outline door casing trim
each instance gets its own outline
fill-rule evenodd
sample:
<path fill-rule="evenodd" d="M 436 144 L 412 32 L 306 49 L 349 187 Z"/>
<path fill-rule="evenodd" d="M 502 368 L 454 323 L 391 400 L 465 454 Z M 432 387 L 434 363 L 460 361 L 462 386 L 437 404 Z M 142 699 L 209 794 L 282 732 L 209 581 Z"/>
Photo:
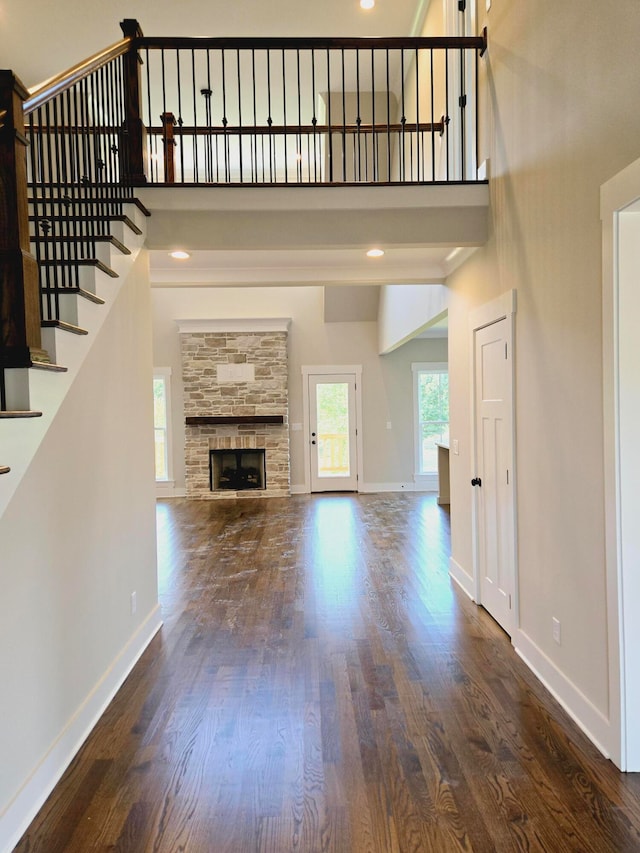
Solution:
<path fill-rule="evenodd" d="M 363 465 L 363 420 L 362 397 L 362 365 L 302 365 L 301 370 L 303 378 L 303 399 L 304 461 L 304 491 L 299 490 L 298 493 L 311 494 L 311 480 L 310 473 L 311 463 L 309 439 L 310 421 L 309 388 L 308 380 L 310 376 L 323 375 L 348 375 L 355 376 L 356 440 L 357 472 L 359 489 L 364 482 Z"/>
<path fill-rule="evenodd" d="M 513 641 L 520 625 L 519 611 L 517 543 L 517 491 L 515 405 L 515 316 L 517 307 L 516 290 L 512 289 L 493 300 L 480 306 L 469 313 L 470 350 L 471 435 L 470 440 L 472 469 L 469 473 L 469 480 L 476 475 L 478 460 L 477 438 L 475 338 L 476 332 L 503 319 L 508 319 L 508 344 L 511 348 L 510 392 L 511 396 L 510 416 L 511 420 L 511 448 L 510 471 L 512 479 L 512 499 L 510 516 L 512 549 L 513 580 L 511 622 L 508 630 Z M 475 600 L 478 604 L 482 604 L 479 564 L 478 510 L 477 501 L 477 494 L 473 494 L 471 523 L 473 572 L 473 591 Z"/>

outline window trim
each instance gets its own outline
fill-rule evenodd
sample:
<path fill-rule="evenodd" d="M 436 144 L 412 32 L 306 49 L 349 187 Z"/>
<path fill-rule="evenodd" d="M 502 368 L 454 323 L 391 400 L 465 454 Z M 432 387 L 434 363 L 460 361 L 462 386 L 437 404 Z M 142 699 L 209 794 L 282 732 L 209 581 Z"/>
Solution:
<path fill-rule="evenodd" d="M 433 472 L 421 472 L 420 434 L 418 378 L 420 374 L 425 372 L 432 373 L 449 373 L 449 367 L 448 362 L 418 362 L 411 365 L 413 378 L 414 428 L 414 482 L 430 486 L 437 490 L 437 471 Z"/>
<path fill-rule="evenodd" d="M 172 367 L 154 367 L 153 372 L 153 380 L 163 378 L 165 390 L 166 420 L 165 434 L 166 450 L 166 463 L 167 477 L 162 479 L 156 477 L 155 481 L 158 486 L 172 485 L 174 483 L 173 470 L 172 422 L 171 413 L 172 413 L 171 398 L 171 385 Z M 154 421 L 154 451 L 155 449 L 155 431 L 156 427 Z"/>

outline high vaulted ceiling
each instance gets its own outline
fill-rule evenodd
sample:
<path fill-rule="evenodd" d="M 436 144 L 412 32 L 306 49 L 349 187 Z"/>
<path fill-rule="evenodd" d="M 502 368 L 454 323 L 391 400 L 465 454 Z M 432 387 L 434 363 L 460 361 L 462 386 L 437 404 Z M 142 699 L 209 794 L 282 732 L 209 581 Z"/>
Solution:
<path fill-rule="evenodd" d="M 373 10 L 361 10 L 358 0 L 323 0 L 315 3 L 308 0 L 183 0 L 169 3 L 165 0 L 113 0 L 106 4 L 93 0 L 63 0 L 53 3 L 42 0 L 0 0 L 0 53 L 3 67 L 13 69 L 27 86 L 33 86 L 97 52 L 121 38 L 119 22 L 125 18 L 137 18 L 145 35 L 216 36 L 397 36 L 418 34 L 429 0 L 378 0 Z"/>

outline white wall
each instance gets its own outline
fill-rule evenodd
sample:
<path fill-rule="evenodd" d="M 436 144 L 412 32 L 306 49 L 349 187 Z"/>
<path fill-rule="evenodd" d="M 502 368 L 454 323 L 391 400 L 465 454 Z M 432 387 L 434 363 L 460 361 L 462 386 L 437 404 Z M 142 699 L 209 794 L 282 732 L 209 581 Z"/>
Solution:
<path fill-rule="evenodd" d="M 39 800 L 71 757 L 118 683 L 158 626 L 154 508 L 151 373 L 151 337 L 147 256 L 141 252 L 131 273 L 125 281 L 76 378 L 0 522 L 0 720 L 0 851 L 13 846 Z M 137 613 L 131 615 L 130 594 L 137 592 Z"/>
<path fill-rule="evenodd" d="M 640 80 L 636 62 L 640 20 L 634 0 L 610 4 L 590 4 L 588 16 L 579 0 L 565 2 L 494 0 L 488 17 L 489 49 L 482 67 L 480 160 L 491 159 L 491 234 L 487 245 L 450 277 L 450 311 L 451 437 L 460 441 L 460 455 L 451 457 L 453 559 L 468 573 L 472 573 L 471 502 L 469 311 L 513 287 L 518 297 L 515 347 L 520 625 L 513 642 L 606 751 L 611 751 L 617 735 L 610 724 L 613 702 L 608 664 L 604 525 L 601 279 L 600 185 L 639 155 L 640 115 L 628 106 L 640 99 Z M 562 621 L 562 645 L 552 641 L 552 616 Z"/>
<path fill-rule="evenodd" d="M 279 317 L 292 317 L 289 335 L 289 423 L 303 423 L 302 364 L 363 364 L 364 470 L 365 485 L 388 484 L 413 484 L 413 407 L 411 361 L 446 361 L 446 340 L 416 340 L 382 358 L 378 355 L 377 326 L 376 322 L 323 323 L 323 287 L 305 287 L 241 288 L 212 288 L 190 287 L 154 288 L 152 292 L 155 366 L 173 368 L 172 388 L 174 455 L 174 474 L 177 490 L 184 488 L 184 420 L 180 354 L 176 319 Z M 304 485 L 304 433 L 291 431 L 291 481 L 293 486 Z M 392 422 L 392 430 L 387 429 L 387 422 Z"/>

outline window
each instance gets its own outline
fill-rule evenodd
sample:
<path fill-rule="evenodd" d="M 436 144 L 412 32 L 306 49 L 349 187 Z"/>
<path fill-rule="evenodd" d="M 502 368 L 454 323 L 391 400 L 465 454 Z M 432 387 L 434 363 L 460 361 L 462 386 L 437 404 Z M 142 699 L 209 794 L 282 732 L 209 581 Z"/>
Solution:
<path fill-rule="evenodd" d="M 449 444 L 449 381 L 447 364 L 437 363 L 420 363 L 411 365 L 414 375 L 414 391 L 416 422 L 415 427 L 416 443 L 416 474 L 429 474 L 437 471 L 437 443 Z"/>
<path fill-rule="evenodd" d="M 166 482 L 171 480 L 170 425 L 170 384 L 171 368 L 155 368 L 153 380 L 155 459 L 156 482 Z"/>

